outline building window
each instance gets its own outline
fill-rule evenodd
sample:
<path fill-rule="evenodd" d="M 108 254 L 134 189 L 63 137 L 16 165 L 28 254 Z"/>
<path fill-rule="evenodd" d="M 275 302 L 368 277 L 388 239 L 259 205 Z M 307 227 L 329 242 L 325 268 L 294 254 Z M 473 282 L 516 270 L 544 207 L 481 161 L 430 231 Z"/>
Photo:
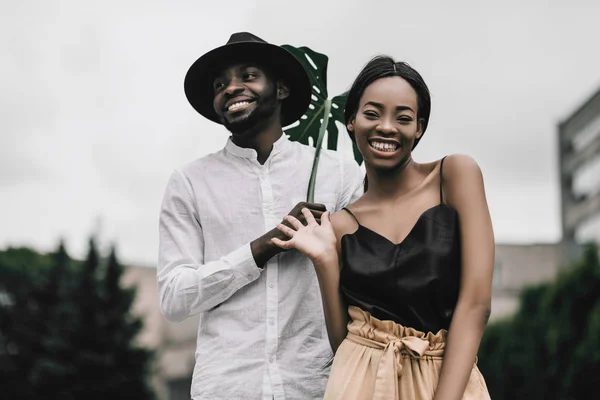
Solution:
<path fill-rule="evenodd" d="M 574 136 L 572 142 L 574 147 L 576 151 L 581 151 L 588 145 L 596 139 L 600 134 L 600 116 L 597 116 L 582 129 Z"/>
<path fill-rule="evenodd" d="M 574 173 L 572 189 L 575 195 L 584 197 L 593 195 L 600 192 L 600 155 L 596 155 L 585 161 L 585 164 L 578 168 Z"/>
<path fill-rule="evenodd" d="M 577 227 L 575 233 L 575 239 L 577 243 L 584 244 L 592 242 L 600 243 L 600 211 L 597 215 L 592 216 Z"/>

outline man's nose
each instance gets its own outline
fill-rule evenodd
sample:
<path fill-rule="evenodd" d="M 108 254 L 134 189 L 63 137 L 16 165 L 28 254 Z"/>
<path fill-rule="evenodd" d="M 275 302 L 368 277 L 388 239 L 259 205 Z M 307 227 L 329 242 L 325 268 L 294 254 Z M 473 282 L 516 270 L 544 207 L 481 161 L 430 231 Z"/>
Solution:
<path fill-rule="evenodd" d="M 243 85 L 242 85 L 240 80 L 239 80 L 235 78 L 230 80 L 224 91 L 227 95 L 231 96 L 239 93 L 243 91 L 244 90 Z"/>

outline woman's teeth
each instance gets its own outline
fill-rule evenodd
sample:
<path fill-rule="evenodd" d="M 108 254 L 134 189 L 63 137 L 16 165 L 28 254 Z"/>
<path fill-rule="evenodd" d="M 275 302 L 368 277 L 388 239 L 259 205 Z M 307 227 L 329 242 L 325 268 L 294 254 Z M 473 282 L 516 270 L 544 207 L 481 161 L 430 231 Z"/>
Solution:
<path fill-rule="evenodd" d="M 398 145 L 397 143 L 380 142 L 374 141 L 372 141 L 368 143 L 374 148 L 379 151 L 389 152 L 393 152 L 397 150 L 399 146 Z"/>

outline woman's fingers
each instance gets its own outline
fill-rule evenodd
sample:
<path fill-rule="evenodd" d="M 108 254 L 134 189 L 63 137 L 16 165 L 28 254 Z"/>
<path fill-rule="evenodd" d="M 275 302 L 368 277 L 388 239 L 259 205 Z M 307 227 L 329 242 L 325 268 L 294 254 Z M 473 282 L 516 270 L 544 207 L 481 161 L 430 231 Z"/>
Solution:
<path fill-rule="evenodd" d="M 293 229 L 287 226 L 282 224 L 278 224 L 276 227 L 278 230 L 290 238 L 293 238 L 296 231 Z"/>
<path fill-rule="evenodd" d="M 296 231 L 300 229 L 304 226 L 298 219 L 290 215 L 286 215 L 284 218 L 284 220 L 290 224 Z"/>
<path fill-rule="evenodd" d="M 321 216 L 321 221 L 320 225 L 325 226 L 330 224 L 330 213 L 327 211 L 325 211 Z"/>
<path fill-rule="evenodd" d="M 305 208 L 304 207 L 301 211 L 304 216 L 307 223 L 307 225 L 317 225 L 315 218 L 309 209 Z"/>
<path fill-rule="evenodd" d="M 289 249 L 292 247 L 290 242 L 288 241 L 284 241 L 280 239 L 276 238 L 272 238 L 271 241 L 273 244 L 283 249 Z"/>

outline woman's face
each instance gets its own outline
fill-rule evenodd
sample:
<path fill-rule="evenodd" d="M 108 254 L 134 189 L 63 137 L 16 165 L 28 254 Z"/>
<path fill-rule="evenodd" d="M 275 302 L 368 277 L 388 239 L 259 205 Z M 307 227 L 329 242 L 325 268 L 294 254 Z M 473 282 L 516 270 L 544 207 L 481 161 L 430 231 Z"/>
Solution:
<path fill-rule="evenodd" d="M 366 164 L 374 168 L 390 169 L 404 164 L 410 157 L 414 142 L 422 135 L 422 124 L 417 119 L 417 94 L 409 83 L 400 77 L 387 77 L 376 80 L 367 87 L 359 101 L 359 105 L 354 119 L 347 126 L 348 130 L 354 133 L 357 146 L 363 157 Z"/>

